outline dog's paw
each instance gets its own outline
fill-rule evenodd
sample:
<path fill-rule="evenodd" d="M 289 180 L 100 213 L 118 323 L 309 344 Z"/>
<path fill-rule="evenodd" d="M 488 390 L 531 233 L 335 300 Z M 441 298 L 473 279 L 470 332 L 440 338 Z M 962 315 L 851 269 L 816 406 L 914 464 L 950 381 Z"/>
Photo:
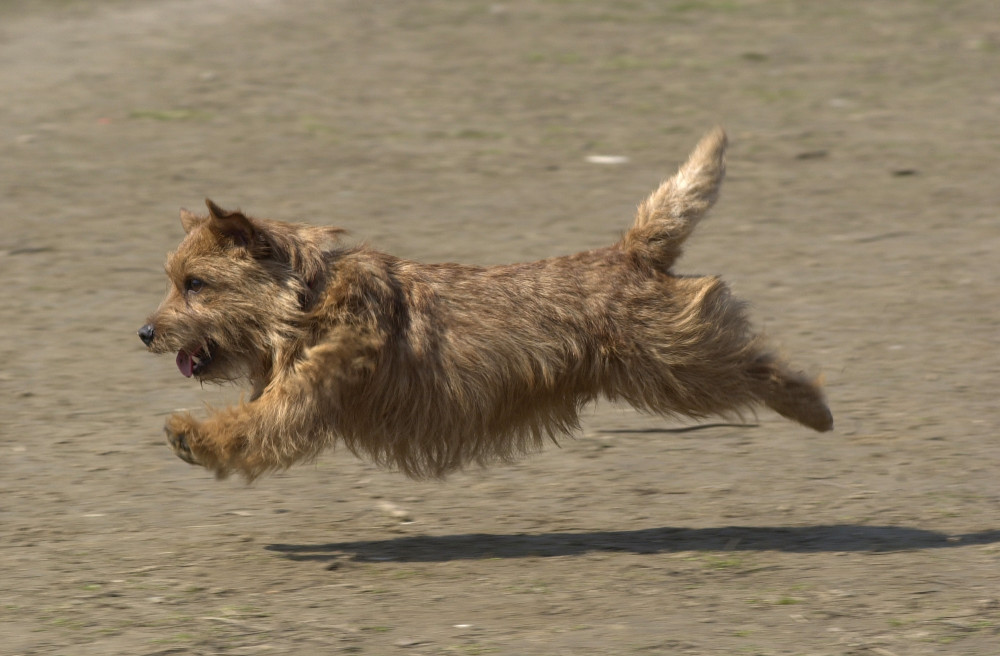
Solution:
<path fill-rule="evenodd" d="M 169 418 L 164 428 L 168 443 L 178 457 L 191 465 L 200 465 L 191 448 L 191 439 L 195 431 L 196 421 L 188 414 L 176 414 Z"/>

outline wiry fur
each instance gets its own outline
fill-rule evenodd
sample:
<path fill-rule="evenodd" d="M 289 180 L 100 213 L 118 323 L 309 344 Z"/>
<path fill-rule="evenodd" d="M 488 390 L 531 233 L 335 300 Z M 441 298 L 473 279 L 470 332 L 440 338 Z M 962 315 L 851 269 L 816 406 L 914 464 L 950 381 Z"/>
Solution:
<path fill-rule="evenodd" d="M 743 306 L 717 277 L 682 277 L 670 272 L 685 239 L 715 200 L 724 171 L 725 134 L 719 129 L 705 136 L 684 166 L 640 205 L 635 223 L 617 245 L 531 263 L 492 267 L 416 263 L 363 247 L 345 248 L 335 243 L 339 230 L 249 218 L 208 203 L 207 218 L 181 211 L 187 236 L 166 264 L 174 287 L 143 329 L 153 352 L 211 353 L 211 361 L 196 375 L 205 380 L 248 377 L 254 390 L 249 401 L 217 411 L 200 422 L 187 413 L 171 416 L 165 429 L 177 455 L 223 476 L 235 471 L 250 479 L 313 457 L 340 439 L 353 452 L 414 477 L 439 476 L 468 464 L 513 459 L 577 428 L 580 408 L 601 397 L 621 400 L 650 413 L 696 417 L 737 414 L 761 404 L 818 431 L 832 429 L 832 418 L 816 382 L 789 369 L 752 331 Z M 204 282 L 197 290 L 189 289 L 192 277 Z"/>

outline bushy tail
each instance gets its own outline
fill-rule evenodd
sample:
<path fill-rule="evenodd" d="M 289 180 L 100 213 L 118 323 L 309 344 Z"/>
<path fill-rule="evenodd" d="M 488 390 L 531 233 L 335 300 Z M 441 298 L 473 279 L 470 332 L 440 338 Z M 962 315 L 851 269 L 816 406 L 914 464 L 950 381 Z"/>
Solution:
<path fill-rule="evenodd" d="M 668 270 L 681 253 L 683 243 L 716 200 L 725 170 L 724 157 L 727 139 L 723 128 L 716 128 L 702 138 L 686 162 L 675 175 L 664 182 L 639 206 L 635 222 L 622 239 L 621 246 L 655 268 Z"/>

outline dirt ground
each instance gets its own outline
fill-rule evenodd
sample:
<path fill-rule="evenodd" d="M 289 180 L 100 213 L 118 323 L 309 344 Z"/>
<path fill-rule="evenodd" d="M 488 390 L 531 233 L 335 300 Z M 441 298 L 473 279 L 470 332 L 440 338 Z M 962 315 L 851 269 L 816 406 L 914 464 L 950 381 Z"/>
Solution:
<path fill-rule="evenodd" d="M 386 2 L 240 0 L 22 1 L 0 2 L 0 652 L 6 654 L 565 654 L 995 654 L 1000 652 L 1000 422 L 996 391 L 1000 329 L 1000 13 L 994 0 L 806 3 L 765 1 L 645 2 L 551 0 Z M 730 173 L 719 206 L 693 239 L 679 271 L 723 274 L 753 305 L 753 317 L 802 367 L 824 374 L 838 429 L 819 436 L 764 411 L 752 425 L 677 423 L 601 403 L 587 416 L 582 434 L 519 464 L 419 483 L 374 468 L 341 451 L 255 484 L 220 482 L 174 458 L 160 429 L 169 411 L 238 399 L 239 389 L 202 388 L 179 375 L 171 358 L 148 356 L 134 333 L 165 290 L 162 258 L 180 239 L 178 207 L 198 208 L 205 196 L 260 216 L 337 224 L 377 247 L 413 258 L 490 263 L 525 260 L 609 244 L 627 226 L 636 203 L 679 163 L 702 133 L 718 122 L 731 132 Z M 627 157 L 619 164 L 593 163 L 591 156 Z"/>

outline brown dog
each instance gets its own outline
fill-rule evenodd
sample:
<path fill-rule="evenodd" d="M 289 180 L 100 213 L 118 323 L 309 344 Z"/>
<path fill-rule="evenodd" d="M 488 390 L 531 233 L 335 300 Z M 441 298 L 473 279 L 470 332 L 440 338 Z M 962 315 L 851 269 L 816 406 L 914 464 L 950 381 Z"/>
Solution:
<path fill-rule="evenodd" d="M 255 219 L 208 203 L 208 217 L 180 212 L 186 237 L 165 265 L 173 288 L 138 334 L 153 352 L 174 351 L 180 372 L 204 380 L 250 379 L 251 401 L 216 412 L 201 422 L 188 414 L 172 415 L 166 425 L 167 438 L 179 457 L 223 476 L 235 471 L 249 479 L 309 459 L 340 439 L 354 452 L 415 477 L 439 476 L 469 463 L 509 460 L 577 428 L 579 410 L 599 397 L 622 400 L 643 411 L 686 416 L 735 415 L 760 403 L 819 432 L 832 429 L 832 417 L 816 382 L 789 369 L 751 330 L 743 306 L 717 277 L 682 277 L 670 272 L 685 240 L 715 200 L 724 171 L 725 134 L 717 129 L 704 138 L 682 168 L 640 205 L 636 221 L 617 245 L 532 263 L 492 267 L 416 263 L 362 247 L 337 246 L 339 229 Z"/>

